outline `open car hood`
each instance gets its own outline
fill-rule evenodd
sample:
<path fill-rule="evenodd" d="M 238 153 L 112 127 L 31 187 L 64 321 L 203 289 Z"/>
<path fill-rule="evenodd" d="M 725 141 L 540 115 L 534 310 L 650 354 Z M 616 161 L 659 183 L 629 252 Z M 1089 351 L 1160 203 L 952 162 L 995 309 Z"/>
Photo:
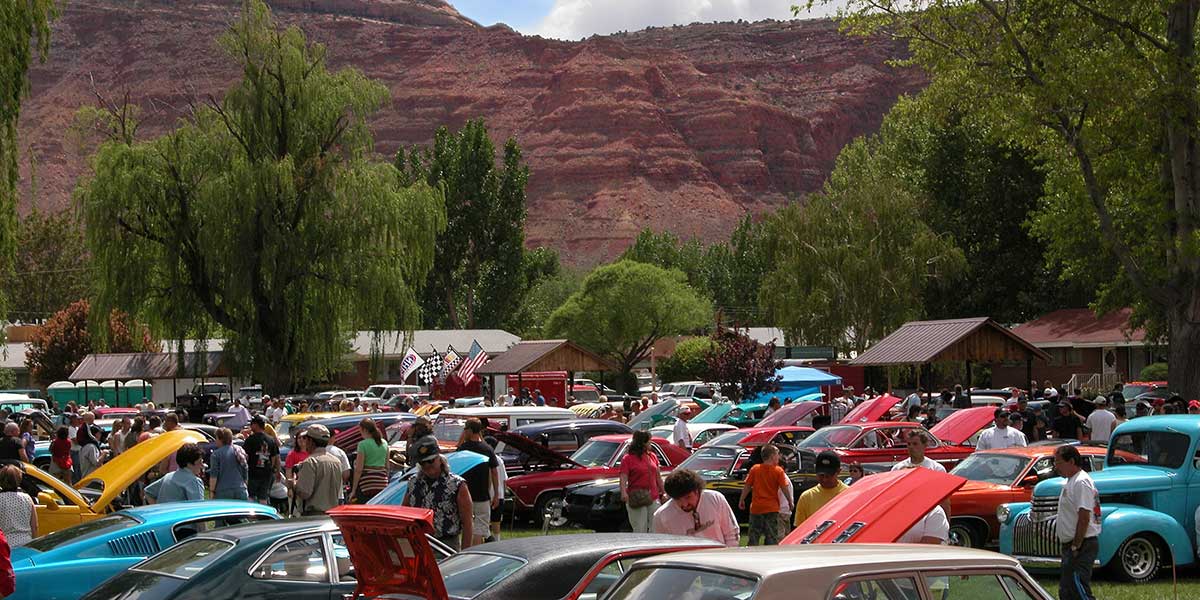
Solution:
<path fill-rule="evenodd" d="M 530 457 L 532 462 L 556 467 L 564 465 L 570 465 L 576 467 L 583 467 L 566 455 L 542 445 L 522 435 L 506 431 L 504 432 L 491 432 L 496 440 Z"/>
<path fill-rule="evenodd" d="M 884 415 L 903 399 L 889 395 L 884 395 L 874 399 L 866 401 L 851 410 L 840 422 L 840 424 L 850 424 L 879 421 Z"/>
<path fill-rule="evenodd" d="M 781 544 L 840 543 L 893 543 L 936 506 L 966 482 L 964 478 L 921 468 L 915 468 L 866 476 L 835 497 L 784 538 Z"/>
<path fill-rule="evenodd" d="M 981 429 L 987 426 L 994 421 L 994 414 L 996 407 L 990 406 L 982 406 L 958 410 L 952 413 L 945 419 L 935 425 L 930 431 L 935 437 L 944 442 L 954 445 L 961 445 Z"/>
<path fill-rule="evenodd" d="M 735 405 L 729 402 L 721 402 L 709 406 L 689 420 L 689 423 L 721 423 L 726 416 L 731 412 Z"/>
<path fill-rule="evenodd" d="M 638 414 L 627 422 L 629 427 L 635 430 L 644 429 L 648 429 L 653 426 L 655 417 L 661 417 L 666 416 L 672 413 L 679 404 L 674 398 L 669 398 L 661 401 Z"/>
<path fill-rule="evenodd" d="M 89 487 L 102 490 L 100 495 L 92 505 L 93 512 L 103 513 L 112 501 L 130 485 L 153 467 L 169 457 L 185 444 L 190 443 L 202 444 L 207 441 L 204 435 L 196 431 L 180 429 L 161 434 L 138 444 L 109 461 L 75 484 L 75 488 L 82 490 Z"/>
<path fill-rule="evenodd" d="M 801 420 L 813 413 L 824 405 L 822 402 L 809 401 L 789 403 L 783 406 L 770 415 L 766 417 L 758 423 L 757 427 L 794 426 Z"/>
<path fill-rule="evenodd" d="M 448 596 L 443 579 L 426 537 L 433 533 L 433 510 L 393 506 L 342 505 L 327 511 L 339 528 L 355 569 L 356 579 L 355 598 L 374 598 L 388 593 L 429 600 L 446 600 Z"/>

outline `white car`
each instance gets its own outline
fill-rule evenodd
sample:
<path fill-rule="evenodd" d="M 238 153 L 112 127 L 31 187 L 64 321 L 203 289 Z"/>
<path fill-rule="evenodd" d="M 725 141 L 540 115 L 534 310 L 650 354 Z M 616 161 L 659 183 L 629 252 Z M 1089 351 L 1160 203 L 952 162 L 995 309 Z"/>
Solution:
<path fill-rule="evenodd" d="M 687 427 L 692 439 L 692 447 L 699 447 L 716 437 L 729 431 L 738 429 L 734 425 L 719 423 L 689 423 Z M 660 426 L 649 429 L 651 436 L 657 438 L 666 440 L 672 444 L 676 443 L 674 435 L 674 425 L 669 426 Z"/>

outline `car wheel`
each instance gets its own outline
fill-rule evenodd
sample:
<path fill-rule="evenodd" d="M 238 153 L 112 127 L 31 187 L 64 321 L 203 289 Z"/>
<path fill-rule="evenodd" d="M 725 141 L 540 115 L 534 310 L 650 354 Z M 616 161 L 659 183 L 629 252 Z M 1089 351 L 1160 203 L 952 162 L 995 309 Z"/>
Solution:
<path fill-rule="evenodd" d="M 947 543 L 952 546 L 971 548 L 983 548 L 983 540 L 978 529 L 972 523 L 965 521 L 960 520 L 951 522 Z"/>
<path fill-rule="evenodd" d="M 1113 568 L 1117 577 L 1123 581 L 1128 582 L 1142 583 L 1153 579 L 1158 573 L 1162 565 L 1162 551 L 1161 546 L 1157 541 L 1141 534 L 1130 537 L 1124 541 L 1117 551 L 1113 561 Z"/>
<path fill-rule="evenodd" d="M 34 464 L 37 468 L 44 471 L 48 471 L 51 463 L 51 459 L 47 457 L 42 458 L 35 458 Z"/>
<path fill-rule="evenodd" d="M 559 493 L 547 492 L 540 495 L 535 504 L 533 518 L 534 524 L 540 526 L 542 525 L 548 510 L 557 509 L 557 517 L 552 517 L 550 525 L 555 526 L 554 521 L 558 519 L 566 519 L 562 516 L 563 502 L 563 496 Z M 550 504 L 555 501 L 555 504 Z"/>

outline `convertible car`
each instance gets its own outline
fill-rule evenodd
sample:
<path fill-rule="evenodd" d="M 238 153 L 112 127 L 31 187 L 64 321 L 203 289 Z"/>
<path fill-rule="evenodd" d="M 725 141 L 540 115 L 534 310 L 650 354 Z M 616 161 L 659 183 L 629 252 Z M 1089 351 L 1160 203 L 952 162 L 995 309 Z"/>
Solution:
<path fill-rule="evenodd" d="M 562 498 L 566 487 L 581 482 L 614 477 L 618 475 L 621 460 L 627 454 L 632 434 L 598 436 L 589 440 L 568 458 L 562 460 L 563 468 L 527 474 L 509 478 L 506 484 L 514 497 L 517 513 L 529 515 L 538 523 L 552 503 Z M 665 472 L 686 460 L 689 455 L 687 451 L 659 439 L 651 438 L 650 447 Z M 530 443 L 521 450 L 531 453 L 537 451 L 537 445 Z M 506 444 L 518 441 L 505 437 Z M 540 449 L 544 453 L 553 453 L 548 449 Z"/>
<path fill-rule="evenodd" d="M 105 580 L 167 547 L 198 534 L 233 525 L 280 518 L 274 508 L 250 502 L 208 501 L 170 503 L 128 509 L 42 536 L 24 546 L 13 549 L 11 557 L 17 584 L 16 591 L 8 600 L 72 600 L 78 598 Z"/>
<path fill-rule="evenodd" d="M 639 559 L 675 552 L 720 547 L 715 542 L 703 538 L 650 534 L 579 534 L 511 539 L 472 547 L 437 563 L 425 548 L 425 537 L 432 529 L 430 511 L 401 507 L 374 507 L 342 506 L 329 511 L 345 536 L 346 546 L 354 563 L 362 566 L 356 594 L 365 597 L 495 600 L 595 600 L 603 595 L 632 563 Z"/>

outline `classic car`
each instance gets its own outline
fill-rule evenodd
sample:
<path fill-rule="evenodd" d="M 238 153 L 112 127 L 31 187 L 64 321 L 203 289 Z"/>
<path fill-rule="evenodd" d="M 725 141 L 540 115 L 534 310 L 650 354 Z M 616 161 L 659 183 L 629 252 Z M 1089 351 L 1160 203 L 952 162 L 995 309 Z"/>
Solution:
<path fill-rule="evenodd" d="M 11 557 L 17 583 L 16 591 L 8 600 L 74 600 L 105 580 L 157 552 L 187 538 L 219 528 L 244 523 L 281 518 L 275 509 L 253 502 L 214 501 L 201 502 L 178 502 L 127 509 L 42 536 L 24 546 L 13 549 Z"/>
<path fill-rule="evenodd" d="M 400 505 L 407 491 L 408 483 L 411 478 L 416 475 L 418 469 L 414 466 L 404 471 L 393 474 L 388 486 L 371 499 L 367 504 Z M 461 451 L 444 454 L 451 472 L 460 476 L 476 466 L 488 462 L 487 456 L 468 451 Z"/>
<path fill-rule="evenodd" d="M 707 442 L 708 445 L 723 445 L 727 446 L 738 445 L 749 446 L 760 445 L 768 443 L 794 446 L 808 437 L 814 432 L 814 428 L 801 426 L 760 426 L 752 428 L 739 429 L 723 433 Z"/>
<path fill-rule="evenodd" d="M 736 405 L 730 402 L 724 401 L 717 402 L 703 408 L 700 412 L 689 419 L 689 423 L 724 423 L 726 417 L 733 409 Z"/>
<path fill-rule="evenodd" d="M 1017 600 L 1049 600 L 1053 599 L 1013 559 L 987 551 L 927 545 L 899 548 L 894 544 L 851 544 L 784 548 L 775 546 L 677 553 L 638 561 L 629 569 L 604 600 L 645 600 L 665 598 L 684 600 L 792 600 L 798 598 L 828 600 L 861 600 L 969 598 L 998 598 Z"/>
<path fill-rule="evenodd" d="M 194 422 L 201 422 L 205 414 L 215 412 L 223 407 L 227 407 L 233 398 L 228 384 L 222 383 L 210 382 L 206 383 L 198 383 L 186 394 L 175 396 L 175 408 L 188 412 L 188 420 Z"/>
<path fill-rule="evenodd" d="M 363 567 L 356 595 L 366 598 L 386 597 L 489 600 L 595 600 L 604 594 L 635 560 L 675 552 L 719 547 L 714 541 L 701 538 L 652 534 L 578 534 L 510 539 L 472 547 L 436 563 L 424 546 L 431 527 L 431 511 L 400 507 L 375 507 L 341 506 L 329 512 L 345 536 L 346 546 L 354 563 Z"/>
<path fill-rule="evenodd" d="M 664 424 L 673 424 L 681 408 L 678 400 L 671 398 L 667 398 L 653 405 L 631 417 L 627 423 L 632 430 L 648 430 L 656 426 Z"/>
<path fill-rule="evenodd" d="M 341 412 L 309 412 L 305 413 L 298 413 L 285 415 L 278 424 L 274 426 L 281 445 L 290 445 L 293 432 L 293 428 L 302 423 L 309 421 L 322 419 L 346 415 L 359 414 L 361 413 Z"/>
<path fill-rule="evenodd" d="M 736 430 L 737 426 L 724 423 L 692 423 L 688 422 L 687 427 L 692 440 L 693 447 L 698 447 L 707 443 L 714 438 L 724 433 Z M 664 425 L 652 428 L 650 432 L 652 437 L 664 440 L 668 443 L 675 444 L 674 425 Z"/>
<path fill-rule="evenodd" d="M 580 418 L 560 421 L 550 421 L 522 426 L 498 436 L 495 451 L 504 462 L 508 475 L 512 476 L 545 467 L 561 465 L 561 461 L 552 460 L 553 465 L 546 465 L 544 461 L 546 454 L 542 452 L 527 452 L 520 448 L 528 446 L 522 442 L 530 442 L 542 448 L 547 448 L 564 456 L 574 452 L 594 436 L 616 434 L 632 434 L 632 430 L 623 423 L 602 419 Z M 520 436 L 525 439 L 510 439 L 512 435 Z"/>
<path fill-rule="evenodd" d="M 1153 579 L 1165 565 L 1187 566 L 1196 563 L 1196 513 L 1200 503 L 1200 494 L 1195 493 L 1196 482 L 1200 477 L 1200 419 L 1193 415 L 1163 415 L 1136 418 L 1119 425 L 1111 436 L 1103 471 L 1091 475 L 1100 496 L 1101 528 L 1097 565 L 1109 568 L 1120 580 L 1140 582 Z M 1002 504 L 996 515 L 1001 524 L 1000 551 L 1014 556 L 1030 569 L 1056 569 L 1059 564 L 1059 547 L 1054 534 L 1058 500 L 1064 480 L 1056 478 L 1043 481 L 1034 488 L 1030 503 Z"/>
<path fill-rule="evenodd" d="M 977 451 L 955 466 L 951 473 L 965 478 L 969 481 L 951 496 L 951 521 L 950 544 L 979 548 L 997 543 L 999 534 L 999 524 L 996 518 L 996 511 L 1000 504 L 1029 501 L 1034 486 L 1044 479 L 1055 477 L 1053 463 L 1054 446 L 1033 446 Z M 1090 471 L 1102 470 L 1107 450 L 1105 447 L 1080 445 L 1078 449 L 1085 458 L 1084 469 Z"/>
<path fill-rule="evenodd" d="M 543 422 L 573 419 L 577 416 L 569 409 L 545 406 L 501 406 L 491 407 L 450 408 L 439 412 L 433 420 L 433 434 L 444 448 L 453 448 L 457 446 L 468 419 L 485 417 L 499 429 L 515 430 L 520 427 Z"/>
<path fill-rule="evenodd" d="M 774 427 L 791 426 L 814 427 L 814 418 L 820 415 L 826 403 L 815 401 L 799 401 L 783 405 L 773 413 L 764 417 L 757 425 L 757 427 Z"/>
<path fill-rule="evenodd" d="M 896 421 L 883 421 L 872 423 L 861 423 L 853 425 L 835 425 L 819 429 L 795 446 L 799 451 L 815 460 L 817 453 L 823 450 L 832 450 L 838 453 L 843 465 L 854 463 L 877 463 L 894 464 L 909 457 L 904 435 L 913 430 L 926 431 L 919 424 Z M 941 441 L 926 430 L 930 440 L 925 455 L 941 463 L 948 468 L 953 466 L 971 454 L 972 448 Z"/>
<path fill-rule="evenodd" d="M 364 418 L 371 417 L 380 428 L 382 433 L 389 426 L 397 422 L 416 420 L 416 416 L 410 413 L 391 412 L 387 413 L 370 413 L 352 412 L 324 418 L 305 420 L 292 426 L 289 431 L 289 440 L 280 445 L 280 458 L 285 460 L 294 443 L 294 437 L 308 427 L 314 424 L 321 424 L 328 428 L 332 437 L 331 442 L 337 443 L 339 435 L 351 432 L 341 438 L 338 447 L 349 452 L 355 449 L 357 442 L 361 440 L 358 426 Z"/>
<path fill-rule="evenodd" d="M 73 489 L 58 479 L 30 464 L 25 464 L 22 487 L 31 492 L 37 504 L 39 531 L 42 535 L 99 518 L 111 510 L 123 508 L 119 498 L 128 487 L 186 443 L 204 444 L 206 438 L 200 433 L 181 429 L 159 435 L 137 445 L 106 463 L 78 482 Z"/>
<path fill-rule="evenodd" d="M 238 525 L 195 535 L 135 565 L 102 583 L 81 598 L 90 600 L 218 600 L 286 598 L 290 600 L 334 600 L 353 594 L 356 584 L 356 572 L 340 531 L 329 517 L 320 516 Z M 454 551 L 434 539 L 424 538 L 421 543 L 434 559 L 443 559 Z"/>
<path fill-rule="evenodd" d="M 539 523 L 551 503 L 562 498 L 566 487 L 581 482 L 618 476 L 621 460 L 627 453 L 632 434 L 594 436 L 566 460 L 560 469 L 530 473 L 509 478 L 506 483 L 514 498 L 516 510 L 519 515 L 527 515 Z M 650 448 L 664 470 L 668 470 L 685 461 L 690 456 L 688 452 L 674 445 L 651 439 Z"/>
<path fill-rule="evenodd" d="M 566 488 L 563 503 L 549 507 L 553 517 L 561 509 L 561 519 L 554 519 L 555 523 L 575 523 L 599 531 L 611 531 L 629 528 L 624 504 L 620 497 L 618 480 L 614 477 L 609 478 L 583 482 Z M 721 492 L 726 498 L 741 522 L 748 522 L 748 513 L 737 508 L 739 499 L 754 448 L 739 446 L 716 446 L 711 444 L 699 448 L 678 467 L 696 471 L 707 483 L 707 487 Z M 793 483 L 793 492 L 795 497 L 816 483 L 812 459 L 805 460 L 793 447 L 780 445 L 781 463 Z"/>
<path fill-rule="evenodd" d="M 858 424 L 883 420 L 894 407 L 901 402 L 901 398 L 885 394 L 885 395 L 864 401 L 853 408 L 843 417 L 839 424 Z"/>

